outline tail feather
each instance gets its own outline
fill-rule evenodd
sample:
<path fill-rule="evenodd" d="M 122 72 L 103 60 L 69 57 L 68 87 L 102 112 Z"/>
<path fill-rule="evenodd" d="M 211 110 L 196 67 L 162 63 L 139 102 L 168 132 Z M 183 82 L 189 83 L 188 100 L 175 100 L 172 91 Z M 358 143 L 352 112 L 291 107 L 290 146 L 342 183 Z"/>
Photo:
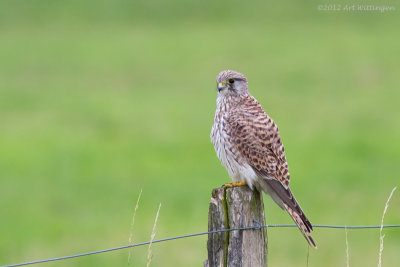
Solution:
<path fill-rule="evenodd" d="M 311 224 L 306 217 L 303 212 L 299 213 L 291 208 L 287 204 L 283 203 L 284 206 L 286 210 L 292 218 L 309 244 L 316 248 L 318 248 L 317 247 L 314 241 L 311 236 L 312 226 Z"/>
<path fill-rule="evenodd" d="M 316 248 L 316 245 L 314 241 L 311 236 L 311 232 L 313 229 L 312 225 L 305 215 L 299 204 L 292 193 L 289 187 L 285 187 L 278 180 L 274 179 L 263 179 L 258 181 L 257 188 L 263 191 L 267 194 L 271 196 L 272 198 L 281 208 L 286 210 L 292 218 L 306 239 L 309 244 Z"/>

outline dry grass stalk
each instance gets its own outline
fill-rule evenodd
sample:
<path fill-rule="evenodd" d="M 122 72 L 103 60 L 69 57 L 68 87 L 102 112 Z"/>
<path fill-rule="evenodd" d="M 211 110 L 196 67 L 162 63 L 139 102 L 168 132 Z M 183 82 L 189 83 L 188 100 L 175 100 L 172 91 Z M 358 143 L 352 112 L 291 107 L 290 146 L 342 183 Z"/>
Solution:
<path fill-rule="evenodd" d="M 386 203 L 383 214 L 381 219 L 380 236 L 380 247 L 379 252 L 378 267 L 381 267 L 382 265 L 382 258 L 383 248 L 383 244 L 384 236 L 386 235 L 382 235 L 383 225 L 384 217 L 387 211 L 387 210 L 389 203 L 394 191 L 395 191 L 397 187 L 394 187 L 389 196 Z"/>
<path fill-rule="evenodd" d="M 348 238 L 348 234 L 347 227 L 345 227 L 345 233 L 346 249 L 346 266 L 349 267 L 349 251 Z"/>
<path fill-rule="evenodd" d="M 143 189 L 141 189 L 138 197 L 136 205 L 134 211 L 130 228 L 130 235 L 128 241 L 130 246 L 131 245 L 133 244 L 133 234 L 134 224 L 136 212 L 138 208 L 140 199 L 141 198 L 142 190 Z M 130 250 L 129 248 L 128 261 L 128 265 L 130 264 L 132 248 Z"/>
<path fill-rule="evenodd" d="M 161 202 L 159 205 L 159 207 L 156 216 L 155 221 L 154 223 L 152 232 L 148 249 L 147 265 L 145 266 L 149 267 L 152 259 L 152 255 L 151 246 L 155 236 L 156 231 L 156 227 L 159 214 L 161 206 Z"/>

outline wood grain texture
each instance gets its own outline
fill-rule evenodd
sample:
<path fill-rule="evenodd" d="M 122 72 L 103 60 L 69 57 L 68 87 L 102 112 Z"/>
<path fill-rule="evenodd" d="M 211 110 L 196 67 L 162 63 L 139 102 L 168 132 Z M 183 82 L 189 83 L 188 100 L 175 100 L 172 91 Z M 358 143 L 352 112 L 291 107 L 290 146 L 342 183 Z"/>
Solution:
<path fill-rule="evenodd" d="M 204 266 L 214 267 L 231 266 L 267 266 L 267 232 L 266 228 L 256 230 L 234 231 L 219 233 L 209 234 L 207 246 L 208 252 L 208 259 L 204 262 Z M 265 224 L 264 208 L 261 194 L 256 190 L 252 191 L 246 186 L 241 187 L 227 188 L 224 187 L 213 189 L 209 208 L 208 227 L 209 231 L 232 228 L 246 227 L 255 225 L 254 218 L 262 224 Z"/>

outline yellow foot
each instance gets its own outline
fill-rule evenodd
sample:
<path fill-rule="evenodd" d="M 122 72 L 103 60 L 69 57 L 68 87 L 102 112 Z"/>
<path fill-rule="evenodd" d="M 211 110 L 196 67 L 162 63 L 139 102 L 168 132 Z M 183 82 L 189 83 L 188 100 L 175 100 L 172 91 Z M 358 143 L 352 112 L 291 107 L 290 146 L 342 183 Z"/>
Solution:
<path fill-rule="evenodd" d="M 245 182 L 231 182 L 233 183 L 228 183 L 223 186 L 230 188 L 235 187 L 245 186 L 249 185 Z"/>

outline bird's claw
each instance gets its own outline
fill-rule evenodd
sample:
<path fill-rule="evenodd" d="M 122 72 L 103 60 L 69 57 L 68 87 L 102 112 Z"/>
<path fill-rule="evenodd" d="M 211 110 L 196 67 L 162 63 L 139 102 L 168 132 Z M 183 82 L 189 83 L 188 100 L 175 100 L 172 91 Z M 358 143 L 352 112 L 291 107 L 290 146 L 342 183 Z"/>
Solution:
<path fill-rule="evenodd" d="M 228 188 L 238 187 L 245 186 L 249 185 L 245 182 L 234 182 L 230 183 L 227 183 L 222 186 L 224 186 Z"/>

